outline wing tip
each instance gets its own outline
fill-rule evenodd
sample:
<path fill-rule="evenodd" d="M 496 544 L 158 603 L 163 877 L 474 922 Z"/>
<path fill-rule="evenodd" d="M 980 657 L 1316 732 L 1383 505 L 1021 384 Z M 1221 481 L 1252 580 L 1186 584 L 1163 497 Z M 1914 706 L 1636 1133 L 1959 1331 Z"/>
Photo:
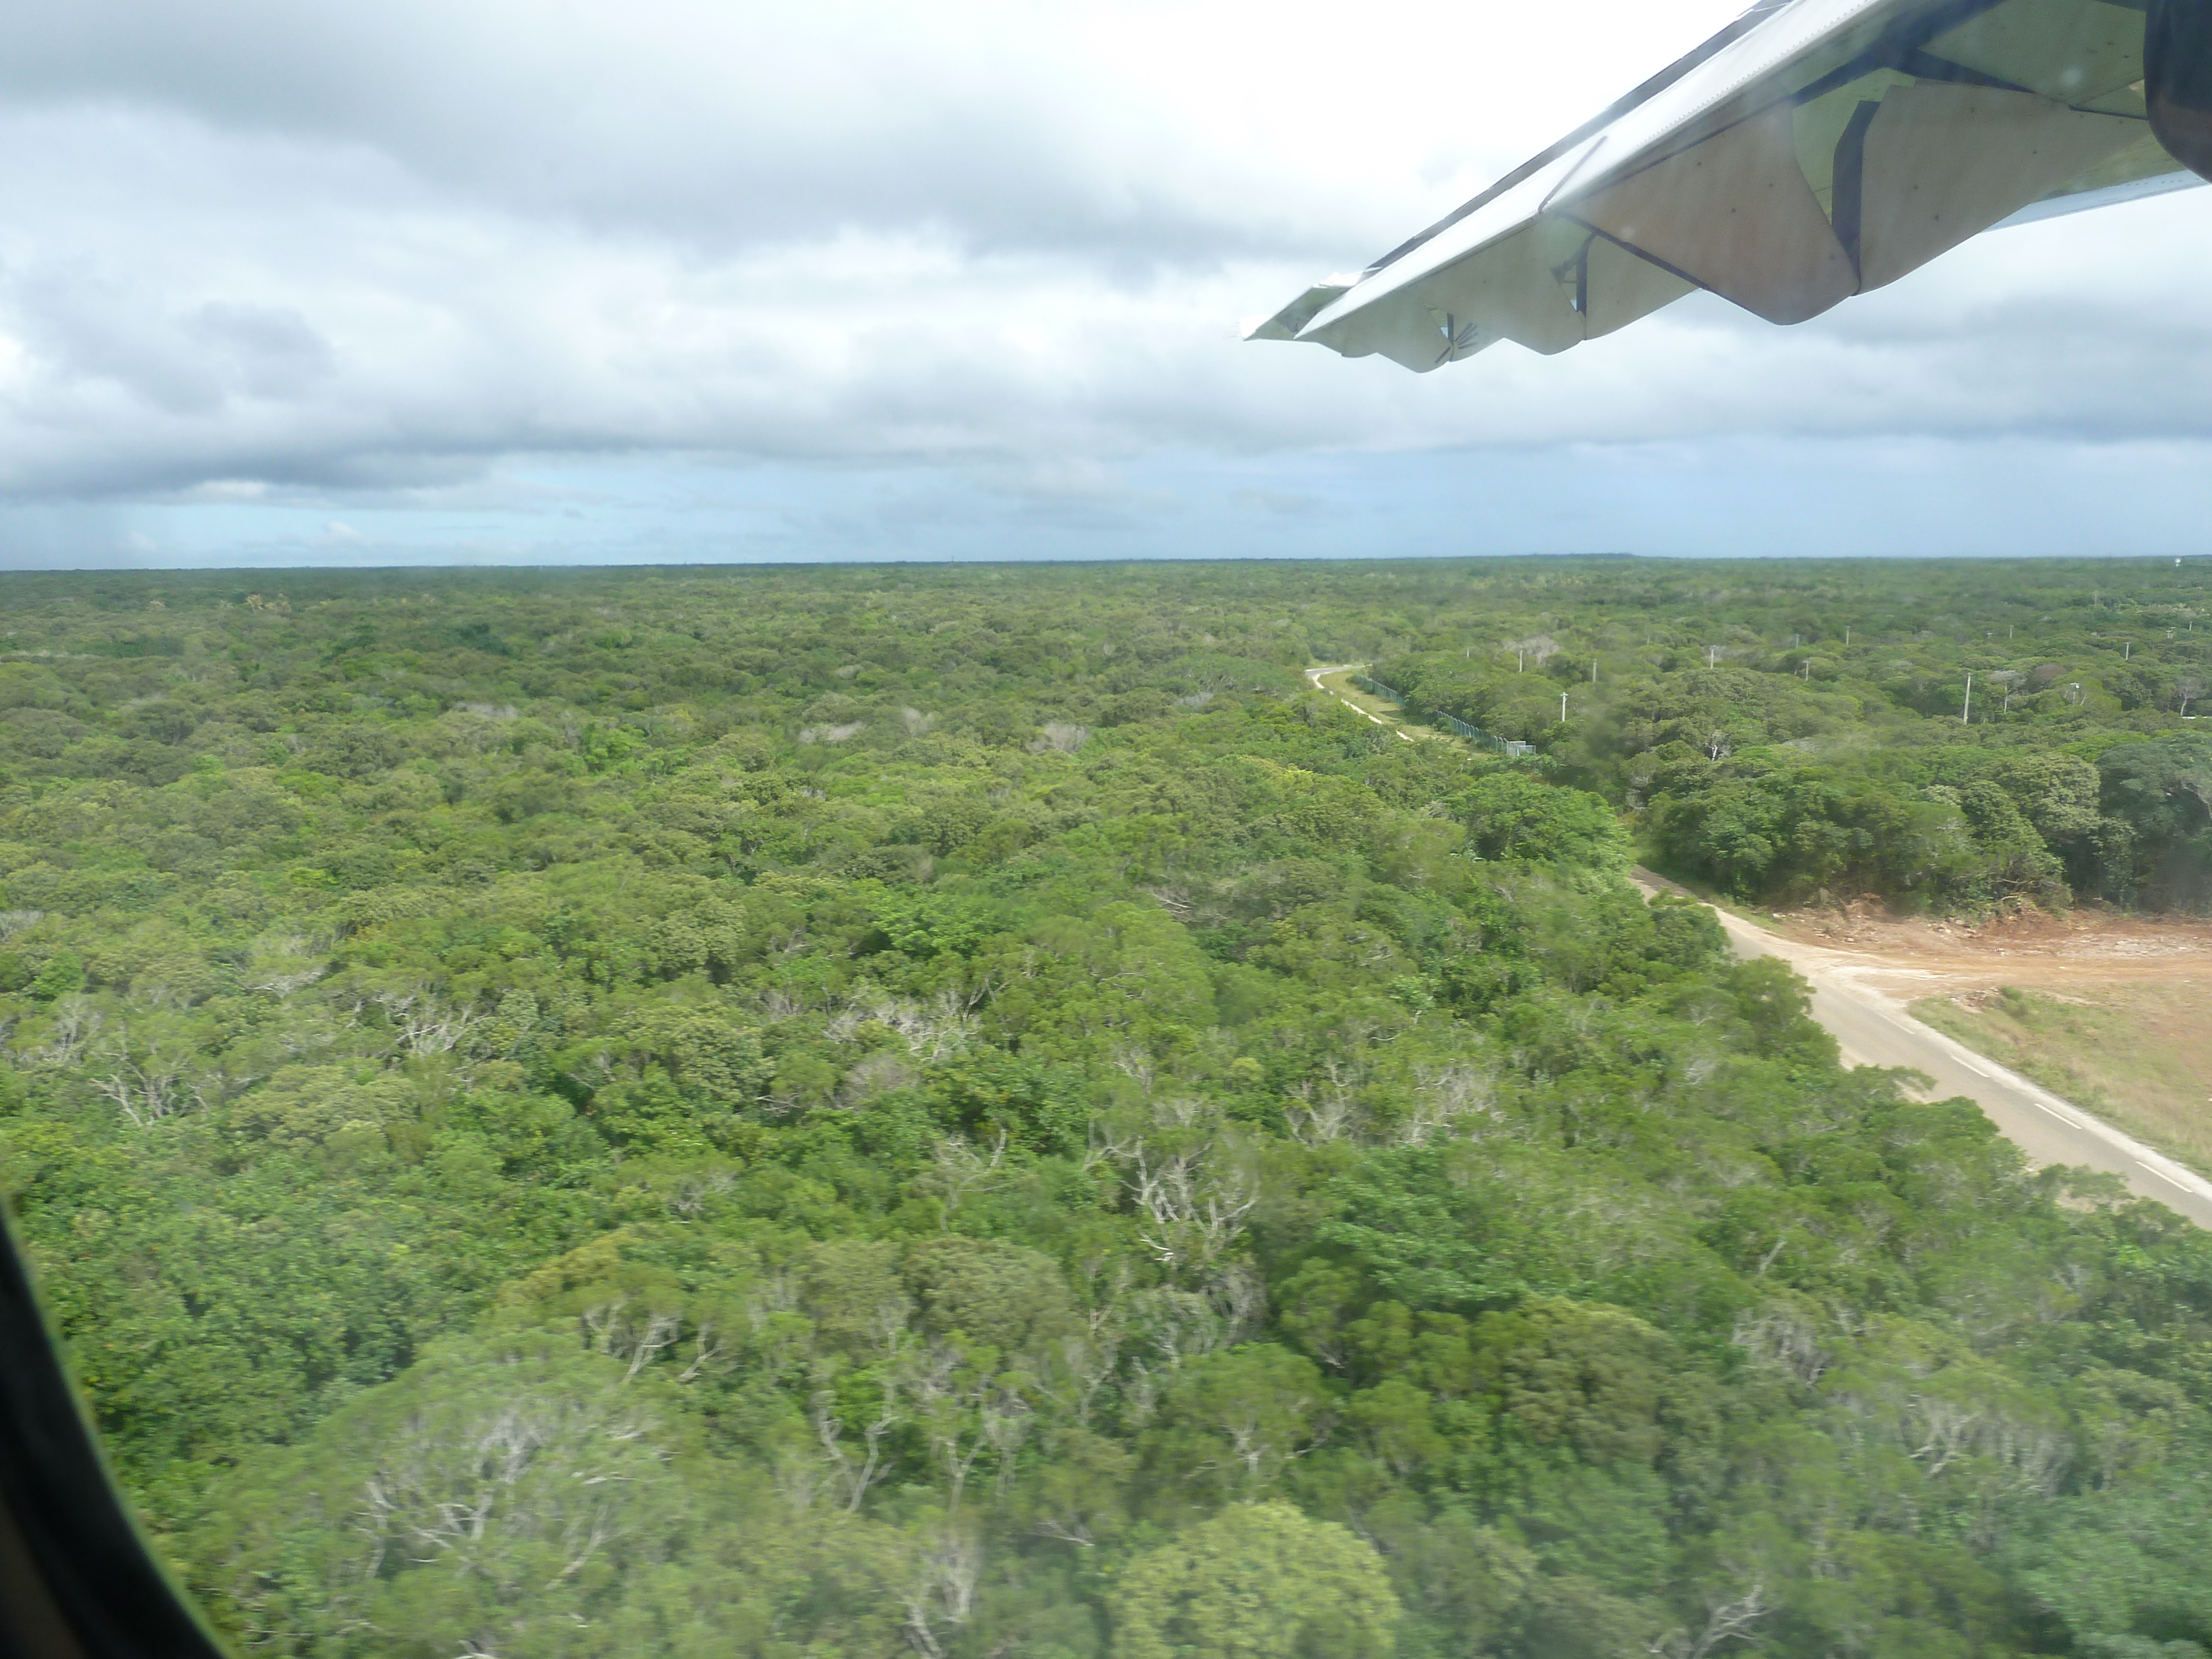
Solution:
<path fill-rule="evenodd" d="M 1243 340 L 1298 340 L 1308 325 L 1360 280 L 1357 275 L 1334 275 L 1313 285 L 1276 313 L 1264 318 L 1247 319 L 1240 331 Z"/>

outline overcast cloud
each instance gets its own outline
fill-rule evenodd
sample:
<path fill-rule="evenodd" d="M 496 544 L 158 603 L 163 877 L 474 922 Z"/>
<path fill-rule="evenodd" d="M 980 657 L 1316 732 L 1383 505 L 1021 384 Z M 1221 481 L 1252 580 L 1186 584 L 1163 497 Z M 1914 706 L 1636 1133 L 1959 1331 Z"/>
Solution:
<path fill-rule="evenodd" d="M 1713 0 L 1561 6 L 941 3 L 755 8 L 677 0 L 317 8 L 257 0 L 38 0 L 0 64 L 0 562 L 21 565 L 1522 551 L 2204 551 L 2212 502 L 2212 190 L 1986 236 L 1903 283 L 1787 331 L 1699 295 L 1621 335 L 1547 361 L 1508 345 L 1428 377 L 1302 347 L 1240 343 L 1238 321 L 1392 246 L 1727 20 Z"/>

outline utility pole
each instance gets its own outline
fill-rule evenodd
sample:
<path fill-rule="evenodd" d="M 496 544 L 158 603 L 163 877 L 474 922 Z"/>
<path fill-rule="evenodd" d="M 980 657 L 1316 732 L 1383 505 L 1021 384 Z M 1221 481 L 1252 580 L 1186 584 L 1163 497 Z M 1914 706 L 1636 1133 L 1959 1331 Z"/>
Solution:
<path fill-rule="evenodd" d="M 1590 669 L 1590 683 L 1595 686 L 1598 682 L 1598 665 L 1594 656 Z"/>
<path fill-rule="evenodd" d="M 1563 690 L 1560 696 L 1561 708 L 1559 719 L 1562 725 L 1565 723 L 1567 717 L 1567 708 L 1568 694 Z"/>
<path fill-rule="evenodd" d="M 1968 723 L 1971 707 L 1972 674 L 1970 671 L 1966 676 L 1966 690 L 1961 717 L 1962 723 Z"/>
<path fill-rule="evenodd" d="M 1846 625 L 1846 630 L 1845 643 L 1847 647 L 1850 642 L 1851 629 L 1850 625 Z"/>

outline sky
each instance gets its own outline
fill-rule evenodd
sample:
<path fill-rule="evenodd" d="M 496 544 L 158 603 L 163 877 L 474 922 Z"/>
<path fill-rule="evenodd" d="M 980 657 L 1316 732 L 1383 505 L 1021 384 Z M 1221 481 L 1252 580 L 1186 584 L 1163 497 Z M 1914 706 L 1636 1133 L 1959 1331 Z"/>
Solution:
<path fill-rule="evenodd" d="M 1519 554 L 2181 554 L 2212 546 L 2212 188 L 1984 235 L 1895 285 L 1786 331 L 1699 294 L 1620 334 L 1547 360 L 1507 343 L 1426 376 L 1301 344 L 1243 343 L 1240 325 L 1399 243 L 1729 21 L 1734 0 L 1585 0 L 1579 5 L 1021 3 L 734 6 L 720 0 L 390 0 L 350 8 L 274 0 L 35 0 L 12 14 L 0 93 L 0 568 Z"/>

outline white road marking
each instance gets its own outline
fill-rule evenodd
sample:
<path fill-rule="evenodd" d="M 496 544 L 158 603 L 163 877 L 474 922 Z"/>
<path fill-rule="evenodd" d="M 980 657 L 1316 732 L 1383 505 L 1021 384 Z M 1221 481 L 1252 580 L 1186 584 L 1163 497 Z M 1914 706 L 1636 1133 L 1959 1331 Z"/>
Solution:
<path fill-rule="evenodd" d="M 1410 734 L 1396 727 L 1389 721 L 1361 707 L 1343 693 L 1322 684 L 1322 676 L 1366 665 L 1363 664 L 1353 664 L 1306 670 L 1308 678 L 1316 690 L 1325 691 L 1376 725 L 1384 726 L 1401 740 L 1410 742 L 1415 741 Z"/>

